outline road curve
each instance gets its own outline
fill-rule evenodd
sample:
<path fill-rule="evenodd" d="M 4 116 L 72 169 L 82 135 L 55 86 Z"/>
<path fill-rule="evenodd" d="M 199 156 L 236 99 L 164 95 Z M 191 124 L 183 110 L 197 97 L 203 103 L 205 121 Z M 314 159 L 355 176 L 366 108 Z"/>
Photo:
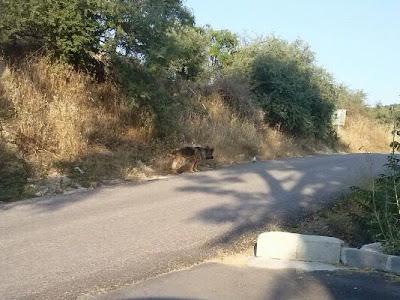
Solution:
<path fill-rule="evenodd" d="M 363 181 L 372 174 L 380 173 L 386 155 L 370 154 L 353 154 L 296 158 L 239 165 L 218 170 L 178 176 L 138 185 L 125 185 L 100 188 L 90 192 L 45 198 L 0 205 L 0 299 L 39 298 L 43 299 L 72 298 L 88 293 L 99 292 L 153 276 L 162 272 L 196 262 L 215 254 L 217 250 L 226 246 L 251 233 L 257 227 L 272 221 L 295 217 L 300 213 L 333 199 L 333 195 Z"/>

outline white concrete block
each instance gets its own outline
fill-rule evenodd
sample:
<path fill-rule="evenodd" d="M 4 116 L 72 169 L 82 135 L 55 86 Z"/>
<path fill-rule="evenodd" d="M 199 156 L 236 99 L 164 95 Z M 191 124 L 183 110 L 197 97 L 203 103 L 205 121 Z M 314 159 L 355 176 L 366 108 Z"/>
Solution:
<path fill-rule="evenodd" d="M 256 257 L 265 257 L 278 259 L 307 261 L 328 263 L 335 264 L 339 263 L 340 259 L 341 248 L 344 243 L 343 241 L 336 238 L 323 236 L 306 235 L 284 232 L 266 232 L 259 235 L 257 241 L 257 246 Z"/>

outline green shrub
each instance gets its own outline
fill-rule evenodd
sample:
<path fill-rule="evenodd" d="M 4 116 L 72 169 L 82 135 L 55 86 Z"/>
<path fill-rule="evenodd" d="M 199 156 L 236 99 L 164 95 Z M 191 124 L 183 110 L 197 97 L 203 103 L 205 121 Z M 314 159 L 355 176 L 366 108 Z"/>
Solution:
<path fill-rule="evenodd" d="M 266 121 L 273 126 L 279 125 L 284 131 L 296 136 L 314 136 L 318 138 L 326 139 L 330 137 L 332 133 L 331 120 L 334 108 L 334 100 L 333 83 L 329 75 L 314 65 L 314 56 L 307 46 L 300 42 L 290 43 L 276 39 L 271 39 L 266 41 L 265 45 L 261 52 L 257 54 L 251 66 L 251 78 L 258 101 L 266 113 Z"/>
<path fill-rule="evenodd" d="M 400 104 L 387 105 L 383 105 L 379 104 L 377 106 L 369 109 L 370 114 L 377 119 L 380 123 L 387 124 L 391 125 L 393 121 L 393 118 L 397 119 L 398 122 L 400 122 Z"/>
<path fill-rule="evenodd" d="M 400 131 L 396 130 L 399 124 L 395 120 L 395 125 L 392 132 L 393 138 L 391 145 L 392 149 L 392 153 L 388 158 L 386 165 L 386 171 L 377 180 L 373 181 L 372 189 L 368 190 L 360 188 L 355 188 L 355 195 L 358 196 L 358 202 L 365 207 L 368 213 L 366 217 L 368 218 L 369 231 L 372 233 L 376 240 L 381 241 L 387 253 L 395 255 L 400 255 L 400 171 L 400 160 L 396 154 L 397 147 L 400 143 L 396 140 L 396 136 L 400 136 Z"/>
<path fill-rule="evenodd" d="M 351 246 L 356 247 L 360 247 L 365 244 L 373 242 L 373 237 L 372 233 L 368 231 L 368 224 L 367 211 L 365 207 L 359 204 L 358 200 L 358 196 L 355 192 L 341 199 L 333 205 L 326 208 L 302 222 L 299 227 L 300 231 L 304 233 L 331 236 L 342 239 Z"/>

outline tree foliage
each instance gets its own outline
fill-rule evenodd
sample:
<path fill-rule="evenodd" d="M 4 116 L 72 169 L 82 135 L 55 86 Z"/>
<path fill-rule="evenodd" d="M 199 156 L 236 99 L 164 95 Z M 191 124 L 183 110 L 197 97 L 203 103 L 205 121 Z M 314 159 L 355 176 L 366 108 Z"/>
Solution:
<path fill-rule="evenodd" d="M 233 33 L 228 30 L 215 30 L 209 27 L 208 32 L 210 43 L 208 51 L 211 63 L 213 67 L 221 68 L 231 64 L 233 59 L 233 54 L 238 47 L 239 43 L 237 36 Z"/>
<path fill-rule="evenodd" d="M 272 126 L 278 126 L 286 132 L 296 136 L 307 136 L 325 139 L 332 136 L 331 116 L 336 105 L 350 109 L 363 106 L 365 95 L 361 92 L 354 92 L 341 85 L 337 85 L 330 74 L 316 65 L 314 55 L 307 44 L 301 41 L 291 43 L 272 37 L 241 45 L 236 34 L 227 30 L 216 30 L 209 27 L 201 28 L 194 26 L 194 18 L 180 0 L 10 0 L 0 0 L 0 50 L 8 57 L 37 51 L 72 64 L 76 67 L 101 75 L 106 64 L 111 75 L 123 88 L 133 107 L 145 105 L 158 117 L 159 123 L 172 128 L 175 118 L 173 112 L 180 113 L 189 96 L 183 92 L 185 86 L 196 81 L 220 87 L 220 92 L 229 105 L 242 117 L 249 118 L 262 109 L 265 114 L 265 122 Z"/>
<path fill-rule="evenodd" d="M 400 104 L 387 105 L 377 104 L 376 106 L 369 109 L 369 111 L 372 115 L 374 117 L 379 121 L 384 124 L 392 125 L 394 121 L 395 122 L 400 123 Z"/>
<path fill-rule="evenodd" d="M 170 29 L 180 25 L 193 25 L 193 17 L 182 4 L 180 0 L 173 0 L 153 1 L 149 0 L 137 1 L 124 0 L 120 1 L 94 0 L 0 0 L 0 45 L 3 51 L 8 52 L 13 51 L 17 48 L 27 51 L 34 51 L 39 49 L 77 65 L 86 64 L 94 54 L 105 52 L 112 55 L 122 55 L 134 57 L 143 60 L 149 60 L 156 56 L 157 49 L 169 42 L 168 33 Z"/>
<path fill-rule="evenodd" d="M 190 80 L 194 79 L 203 72 L 206 66 L 207 54 L 206 50 L 208 43 L 207 37 L 202 29 L 188 26 L 185 26 L 171 31 L 168 35 L 170 40 L 164 47 L 160 47 L 157 52 L 157 60 L 151 65 L 156 68 L 163 68 L 167 77 L 171 79 L 184 78 L 182 79 Z"/>
<path fill-rule="evenodd" d="M 259 46 L 250 67 L 250 76 L 253 83 L 253 89 L 257 96 L 259 102 L 266 113 L 266 120 L 273 126 L 277 125 L 285 131 L 297 136 L 314 136 L 318 138 L 329 138 L 332 132 L 331 119 L 334 107 L 335 96 L 335 89 L 331 76 L 323 70 L 316 67 L 314 55 L 309 49 L 307 45 L 300 41 L 289 43 L 273 37 L 262 42 Z"/>
<path fill-rule="evenodd" d="M 97 53 L 100 48 L 100 37 L 104 30 L 99 12 L 100 6 L 98 1 L 94 0 L 81 1 L 79 0 L 6 0 L 0 0 L 0 43 L 2 50 L 9 53 L 16 50 L 23 51 L 35 51 L 39 49 L 50 52 L 56 56 L 77 64 L 82 63 L 82 60 L 87 59 L 90 53 Z"/>

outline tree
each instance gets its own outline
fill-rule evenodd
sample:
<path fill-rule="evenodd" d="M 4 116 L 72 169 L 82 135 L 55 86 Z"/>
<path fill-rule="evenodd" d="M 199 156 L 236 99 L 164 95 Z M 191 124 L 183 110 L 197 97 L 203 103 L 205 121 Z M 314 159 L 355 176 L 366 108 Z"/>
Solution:
<path fill-rule="evenodd" d="M 152 53 L 161 46 L 168 42 L 168 33 L 171 29 L 184 25 L 193 25 L 193 17 L 183 5 L 181 0 L 167 0 L 159 1 L 145 0 L 139 1 L 123 0 L 0 0 L 0 49 L 7 54 L 13 53 L 17 49 L 21 52 L 41 50 L 75 65 L 85 65 L 98 53 L 105 53 L 109 55 L 122 55 L 143 61 L 147 61 L 153 57 Z"/>
<path fill-rule="evenodd" d="M 207 59 L 207 49 L 208 41 L 207 36 L 202 29 L 190 26 L 182 26 L 171 31 L 168 35 L 169 41 L 162 47 L 160 47 L 153 52 L 153 57 L 150 61 L 150 67 L 157 69 L 166 74 L 168 78 L 173 79 L 181 78 L 187 80 L 193 80 L 204 71 L 204 69 Z"/>
<path fill-rule="evenodd" d="M 194 22 L 193 16 L 190 13 L 182 4 L 182 0 L 169 0 L 155 1 L 151 0 L 133 1 L 126 0 L 118 1 L 106 1 L 104 4 L 106 29 L 104 37 L 106 47 L 113 53 L 120 53 L 126 56 L 136 57 L 142 60 L 148 60 L 157 56 L 152 53 L 169 42 L 168 32 L 182 26 L 193 26 Z"/>
<path fill-rule="evenodd" d="M 221 68 L 224 66 L 229 65 L 232 61 L 232 55 L 235 51 L 239 44 L 237 36 L 233 33 L 227 30 L 216 30 L 209 28 L 208 33 L 210 37 L 209 55 L 212 66 L 215 67 Z"/>
<path fill-rule="evenodd" d="M 261 43 L 256 52 L 251 64 L 250 77 L 259 103 L 266 113 L 266 120 L 271 126 L 279 125 L 284 131 L 297 136 L 311 136 L 325 139 L 331 137 L 332 130 L 331 119 L 336 99 L 333 80 L 328 74 L 314 64 L 314 55 L 306 44 L 301 41 L 290 43 L 274 38 L 270 38 Z"/>
<path fill-rule="evenodd" d="M 100 49 L 100 37 L 103 33 L 105 29 L 102 20 L 100 2 L 96 0 L 0 0 L 0 48 L 7 54 L 11 54 L 36 51 L 40 49 L 45 52 L 73 63 L 77 65 L 88 59 L 92 53 L 98 53 Z"/>

